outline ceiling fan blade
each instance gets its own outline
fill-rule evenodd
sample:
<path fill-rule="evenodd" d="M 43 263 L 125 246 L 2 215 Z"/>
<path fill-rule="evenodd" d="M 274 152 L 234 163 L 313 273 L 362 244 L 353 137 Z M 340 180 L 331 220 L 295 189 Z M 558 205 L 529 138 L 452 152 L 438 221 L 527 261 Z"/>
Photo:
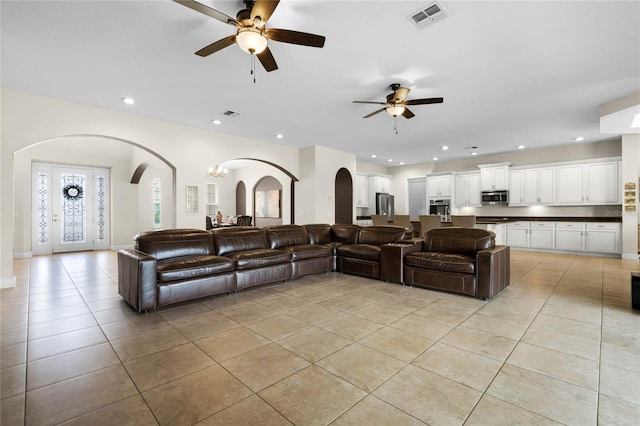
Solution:
<path fill-rule="evenodd" d="M 265 30 L 265 36 L 269 39 L 276 41 L 319 48 L 323 47 L 325 42 L 325 37 L 323 36 L 307 33 L 282 29 L 274 29 L 273 28 Z"/>
<path fill-rule="evenodd" d="M 385 108 L 381 108 L 381 109 L 375 111 L 363 117 L 364 118 L 368 118 L 381 112 L 385 110 Z"/>
<path fill-rule="evenodd" d="M 416 115 L 414 113 L 407 108 L 406 107 L 404 111 L 401 115 L 408 119 L 412 118 Z"/>
<path fill-rule="evenodd" d="M 404 101 L 404 100 L 408 95 L 410 91 L 410 89 L 402 87 L 399 87 L 395 92 L 393 98 L 393 102 L 396 103 Z"/>
<path fill-rule="evenodd" d="M 443 102 L 443 98 L 426 98 L 422 99 L 417 99 L 409 100 L 405 102 L 405 105 L 419 105 L 428 104 L 441 103 Z"/>
<path fill-rule="evenodd" d="M 269 19 L 278 5 L 279 0 L 256 0 L 251 10 L 251 21 L 253 22 L 256 17 L 260 17 L 261 21 L 261 26 L 263 26 Z"/>
<path fill-rule="evenodd" d="M 386 105 L 386 103 L 384 102 L 366 101 L 352 101 L 352 103 L 367 104 L 371 104 Z"/>
<path fill-rule="evenodd" d="M 178 3 L 191 9 L 204 14 L 208 16 L 230 25 L 236 26 L 236 27 L 240 25 L 236 19 L 224 13 L 205 5 L 200 3 L 193 0 L 172 0 Z"/>
<path fill-rule="evenodd" d="M 205 57 L 214 53 L 235 43 L 236 39 L 236 35 L 235 34 L 219 40 L 199 50 L 195 54 L 202 57 Z"/>
<path fill-rule="evenodd" d="M 260 53 L 256 55 L 267 72 L 270 72 L 278 69 L 276 62 L 269 48 L 267 47 Z"/>

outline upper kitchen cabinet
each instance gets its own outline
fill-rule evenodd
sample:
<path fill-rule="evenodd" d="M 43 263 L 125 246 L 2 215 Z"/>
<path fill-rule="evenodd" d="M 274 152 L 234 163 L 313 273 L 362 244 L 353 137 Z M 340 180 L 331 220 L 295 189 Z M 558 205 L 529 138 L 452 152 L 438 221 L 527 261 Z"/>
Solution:
<path fill-rule="evenodd" d="M 368 191 L 368 175 L 357 174 L 356 181 L 356 188 L 357 200 L 356 207 L 367 208 L 368 206 L 368 198 L 369 196 Z"/>
<path fill-rule="evenodd" d="M 473 206 L 477 207 L 481 206 L 480 174 L 476 172 L 472 173 L 463 173 L 455 175 L 455 205 L 458 207 L 464 207 Z"/>
<path fill-rule="evenodd" d="M 619 161 L 605 161 L 599 162 L 580 164 L 562 165 L 557 167 L 556 191 L 557 197 L 557 204 L 570 205 L 593 204 L 620 204 L 620 186 Z"/>
<path fill-rule="evenodd" d="M 446 173 L 444 174 L 435 174 L 427 176 L 427 192 L 428 198 L 432 199 L 441 198 L 451 198 L 452 194 L 453 180 L 453 173 Z"/>
<path fill-rule="evenodd" d="M 554 204 L 555 175 L 556 167 L 540 167 L 542 168 L 523 169 L 523 190 L 522 197 L 524 205 Z"/>
<path fill-rule="evenodd" d="M 508 190 L 509 163 L 500 163 L 496 164 L 478 165 L 480 169 L 481 191 Z"/>
<path fill-rule="evenodd" d="M 368 184 L 370 192 L 377 193 L 387 193 L 392 194 L 393 190 L 392 189 L 392 178 L 389 176 L 376 175 L 378 176 L 369 176 L 369 180 Z"/>

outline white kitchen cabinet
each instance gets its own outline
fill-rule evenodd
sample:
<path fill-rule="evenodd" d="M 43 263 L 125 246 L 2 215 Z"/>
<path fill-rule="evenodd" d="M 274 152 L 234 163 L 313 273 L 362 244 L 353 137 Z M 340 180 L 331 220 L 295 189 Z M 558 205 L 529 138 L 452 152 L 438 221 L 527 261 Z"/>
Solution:
<path fill-rule="evenodd" d="M 519 221 L 507 224 L 507 235 L 506 237 L 507 245 L 515 247 L 529 247 L 529 222 L 525 221 Z"/>
<path fill-rule="evenodd" d="M 467 207 L 472 206 L 476 207 L 481 206 L 480 174 L 481 173 L 470 173 L 468 174 L 455 174 L 455 205 L 458 207 Z"/>
<path fill-rule="evenodd" d="M 523 204 L 527 205 L 546 204 L 553 204 L 555 201 L 554 193 L 555 187 L 555 177 L 556 167 L 545 167 L 541 168 L 523 169 Z"/>
<path fill-rule="evenodd" d="M 451 198 L 452 194 L 453 176 L 450 172 L 446 174 L 430 175 L 427 176 L 427 192 L 428 198 L 434 199 L 441 198 Z"/>
<path fill-rule="evenodd" d="M 566 205 L 599 204 L 620 204 L 620 186 L 619 161 L 609 161 L 607 162 L 601 162 L 582 164 L 565 165 L 557 167 L 557 178 L 556 182 L 557 204 Z"/>
<path fill-rule="evenodd" d="M 620 225 L 617 223 L 587 223 L 585 228 L 585 251 L 597 253 L 621 253 L 620 240 Z"/>
<path fill-rule="evenodd" d="M 530 222 L 529 235 L 529 248 L 546 249 L 553 249 L 555 246 L 555 222 L 541 222 L 534 221 Z"/>
<path fill-rule="evenodd" d="M 523 195 L 523 178 L 524 170 L 511 170 L 509 174 L 509 206 L 520 206 L 524 204 Z"/>
<path fill-rule="evenodd" d="M 479 165 L 480 169 L 481 185 L 481 191 L 504 190 L 508 190 L 508 172 L 509 168 L 508 165 L 500 165 L 492 166 L 484 165 Z"/>
<path fill-rule="evenodd" d="M 369 179 L 367 175 L 357 174 L 356 183 L 356 194 L 357 200 L 356 207 L 367 208 L 368 206 L 369 198 L 369 194 L 368 185 Z"/>
<path fill-rule="evenodd" d="M 556 235 L 555 248 L 559 250 L 576 251 L 584 251 L 584 222 L 558 222 L 556 225 Z"/>
<path fill-rule="evenodd" d="M 386 176 L 370 176 L 368 184 L 370 188 L 372 188 L 374 193 L 387 193 L 391 194 L 392 192 L 391 178 Z"/>

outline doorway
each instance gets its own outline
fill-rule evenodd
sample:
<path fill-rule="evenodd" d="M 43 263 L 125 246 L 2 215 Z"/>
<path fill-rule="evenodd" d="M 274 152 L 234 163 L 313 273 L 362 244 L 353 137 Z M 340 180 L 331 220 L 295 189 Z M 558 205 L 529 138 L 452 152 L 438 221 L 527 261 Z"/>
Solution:
<path fill-rule="evenodd" d="M 340 168 L 336 174 L 335 183 L 335 224 L 353 224 L 353 182 L 351 174 L 346 168 Z"/>
<path fill-rule="evenodd" d="M 92 250 L 103 250 L 109 248 L 110 222 L 109 216 L 110 184 L 110 170 L 105 168 L 95 168 L 39 163 L 33 163 L 32 172 L 32 211 L 33 225 L 32 240 L 33 255 Z"/>

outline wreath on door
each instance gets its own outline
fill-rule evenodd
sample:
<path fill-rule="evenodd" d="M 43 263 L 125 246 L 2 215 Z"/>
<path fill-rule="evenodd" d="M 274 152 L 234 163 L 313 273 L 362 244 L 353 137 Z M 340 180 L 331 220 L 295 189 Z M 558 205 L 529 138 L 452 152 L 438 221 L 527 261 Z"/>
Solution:
<path fill-rule="evenodd" d="M 63 189 L 63 196 L 66 200 L 73 201 L 77 201 L 83 198 L 84 194 L 84 190 L 80 185 L 74 184 L 67 184 Z"/>

